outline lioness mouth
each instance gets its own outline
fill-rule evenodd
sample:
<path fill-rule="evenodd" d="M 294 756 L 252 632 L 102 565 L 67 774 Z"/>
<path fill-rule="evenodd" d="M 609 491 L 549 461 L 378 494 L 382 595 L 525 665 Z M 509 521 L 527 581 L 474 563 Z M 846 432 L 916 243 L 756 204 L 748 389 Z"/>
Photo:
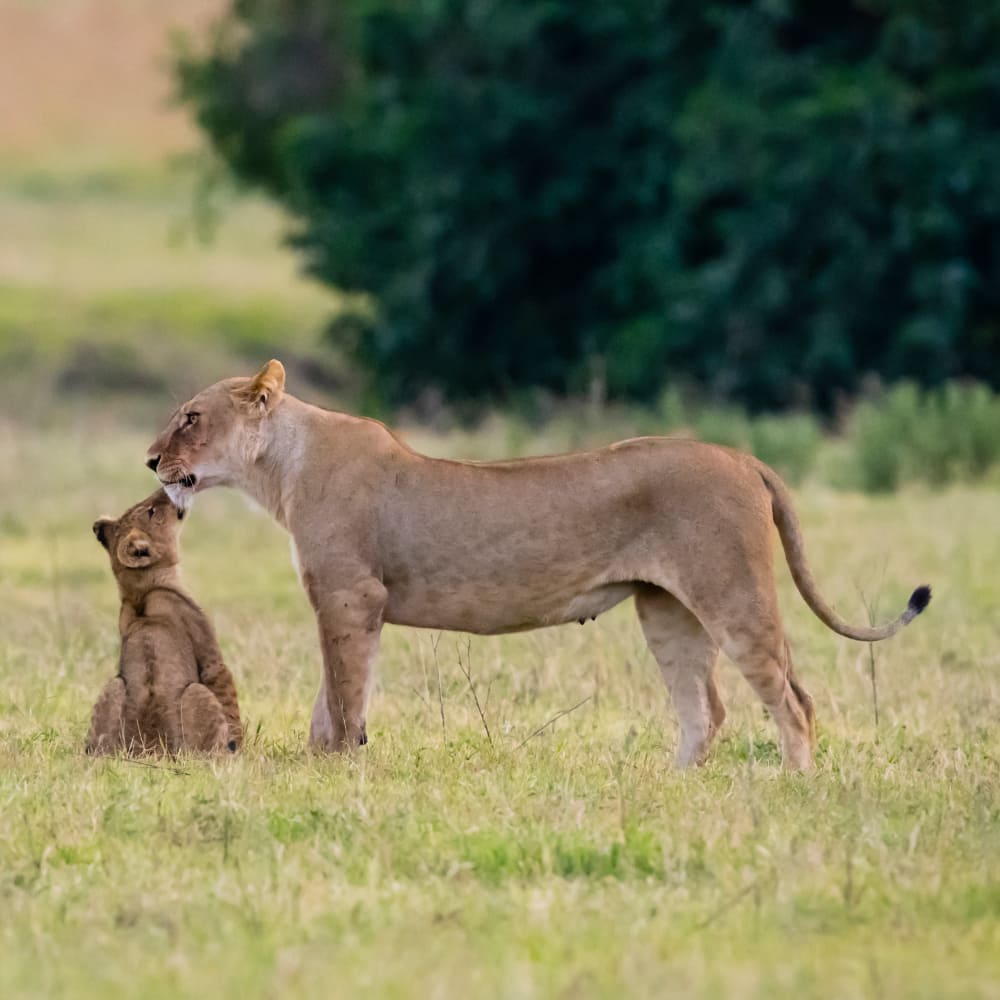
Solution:
<path fill-rule="evenodd" d="M 183 516 L 183 512 L 191 505 L 194 489 L 197 482 L 197 477 L 189 474 L 176 480 L 162 484 L 170 500 L 178 513 L 179 517 Z"/>
<path fill-rule="evenodd" d="M 189 474 L 170 481 L 161 480 L 162 485 L 166 488 L 173 487 L 182 487 L 186 489 L 193 489 L 197 482 L 197 478 L 194 474 Z"/>

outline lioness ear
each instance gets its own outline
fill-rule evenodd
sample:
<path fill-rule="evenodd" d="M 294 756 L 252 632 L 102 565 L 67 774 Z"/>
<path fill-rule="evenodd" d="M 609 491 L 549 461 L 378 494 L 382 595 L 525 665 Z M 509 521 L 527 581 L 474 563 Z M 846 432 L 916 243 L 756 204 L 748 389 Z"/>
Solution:
<path fill-rule="evenodd" d="M 109 530 L 117 523 L 113 518 L 103 517 L 94 522 L 92 529 L 98 541 L 105 549 L 109 549 Z"/>
<path fill-rule="evenodd" d="M 245 400 L 254 408 L 264 412 L 270 411 L 276 404 L 284 391 L 285 379 L 285 371 L 283 365 L 278 360 L 272 359 L 258 371 L 242 391 Z"/>

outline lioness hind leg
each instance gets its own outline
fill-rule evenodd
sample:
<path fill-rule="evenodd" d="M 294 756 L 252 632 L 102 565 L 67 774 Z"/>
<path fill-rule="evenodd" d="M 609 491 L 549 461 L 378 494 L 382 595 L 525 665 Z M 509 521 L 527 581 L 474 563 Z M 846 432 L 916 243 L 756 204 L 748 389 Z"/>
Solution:
<path fill-rule="evenodd" d="M 91 723 L 86 742 L 85 749 L 88 754 L 110 754 L 123 747 L 123 711 L 126 693 L 125 683 L 121 677 L 116 677 L 107 683 L 93 709 Z"/>
<path fill-rule="evenodd" d="M 767 708 L 779 729 L 783 765 L 790 770 L 804 770 L 812 767 L 812 751 L 815 738 L 815 717 L 813 701 L 795 677 L 777 606 L 776 595 L 762 596 L 760 600 L 749 603 L 753 617 L 749 620 L 731 619 L 718 627 L 710 626 L 718 637 L 725 652 L 734 662 Z"/>
<path fill-rule="evenodd" d="M 225 749 L 229 743 L 229 726 L 221 704 L 208 688 L 199 683 L 193 683 L 186 688 L 180 700 L 181 746 L 187 749 L 201 751 L 211 751 Z"/>
<path fill-rule="evenodd" d="M 682 736 L 675 756 L 678 766 L 687 767 L 703 764 L 712 740 L 725 719 L 725 710 L 716 686 L 715 671 L 719 651 L 717 645 L 698 620 L 680 601 L 667 591 L 649 586 L 640 589 L 636 596 L 636 608 L 647 643 L 659 665 L 679 719 Z"/>
<path fill-rule="evenodd" d="M 812 751 L 815 740 L 815 718 L 812 700 L 793 675 L 786 645 L 783 640 L 779 644 L 764 642 L 737 643 L 731 653 L 727 647 L 727 654 L 733 658 L 752 687 L 764 703 L 779 729 L 783 765 L 790 770 L 807 770 L 813 765 Z"/>

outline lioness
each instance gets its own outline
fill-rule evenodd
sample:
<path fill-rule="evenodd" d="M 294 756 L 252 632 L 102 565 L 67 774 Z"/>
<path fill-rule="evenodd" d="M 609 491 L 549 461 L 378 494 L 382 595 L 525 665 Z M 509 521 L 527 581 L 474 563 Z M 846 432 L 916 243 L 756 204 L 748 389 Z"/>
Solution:
<path fill-rule="evenodd" d="M 701 763 L 725 715 L 714 678 L 720 647 L 736 663 L 778 724 L 785 767 L 804 770 L 812 763 L 814 704 L 793 673 L 775 594 L 770 526 L 776 524 L 796 586 L 811 609 L 831 629 L 854 640 L 883 640 L 913 619 L 929 603 L 929 587 L 919 587 L 898 619 L 877 628 L 848 626 L 825 602 L 810 575 L 791 498 L 776 473 L 751 456 L 688 440 L 643 437 L 591 452 L 491 463 L 437 460 L 414 453 L 380 422 L 323 410 L 284 393 L 284 367 L 273 359 L 254 376 L 217 381 L 179 408 L 148 451 L 147 463 L 180 507 L 198 491 L 222 485 L 239 487 L 266 508 L 291 534 L 294 560 L 318 621 L 324 664 L 322 682 L 312 715 L 310 741 L 317 748 L 340 750 L 366 743 L 366 706 L 382 624 L 387 623 L 494 634 L 584 620 L 634 596 L 645 637 L 669 688 L 682 728 L 677 760 L 683 766 Z"/>
<path fill-rule="evenodd" d="M 224 664 L 211 624 L 192 598 L 180 587 L 178 539 L 183 510 L 174 506 L 162 489 L 128 510 L 119 519 L 101 518 L 93 524 L 94 534 L 108 552 L 121 599 L 119 622 L 121 649 L 118 675 L 107 684 L 94 709 L 85 751 L 98 754 L 123 750 L 130 753 L 160 752 L 175 753 L 183 748 L 205 751 L 240 748 L 242 733 L 237 697 L 232 675 Z"/>

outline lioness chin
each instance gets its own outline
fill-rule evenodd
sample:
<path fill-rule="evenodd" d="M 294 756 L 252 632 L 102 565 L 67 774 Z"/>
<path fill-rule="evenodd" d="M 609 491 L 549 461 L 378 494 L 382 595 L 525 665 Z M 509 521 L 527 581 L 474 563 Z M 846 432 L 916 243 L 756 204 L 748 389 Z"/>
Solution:
<path fill-rule="evenodd" d="M 714 678 L 720 648 L 735 662 L 778 724 L 785 767 L 809 768 L 814 738 L 814 705 L 793 672 L 776 599 L 770 527 L 776 524 L 794 581 L 809 607 L 832 631 L 863 642 L 888 638 L 918 615 L 931 599 L 929 587 L 917 587 L 902 615 L 881 627 L 854 627 L 841 620 L 820 594 L 806 563 L 803 542 L 789 494 L 775 472 L 749 455 L 688 440 L 643 437 L 591 452 L 485 464 L 432 459 L 413 452 L 380 422 L 319 409 L 284 392 L 284 367 L 273 359 L 254 376 L 215 382 L 179 408 L 150 448 L 146 460 L 177 504 L 184 505 L 194 493 L 218 485 L 239 487 L 260 503 L 291 533 L 299 574 L 317 618 L 325 666 L 312 716 L 310 740 L 317 749 L 344 750 L 364 743 L 367 700 L 382 624 L 388 623 L 481 633 L 510 632 L 587 619 L 632 596 L 649 646 L 662 671 L 680 721 L 679 765 L 701 764 L 726 714 Z"/>

